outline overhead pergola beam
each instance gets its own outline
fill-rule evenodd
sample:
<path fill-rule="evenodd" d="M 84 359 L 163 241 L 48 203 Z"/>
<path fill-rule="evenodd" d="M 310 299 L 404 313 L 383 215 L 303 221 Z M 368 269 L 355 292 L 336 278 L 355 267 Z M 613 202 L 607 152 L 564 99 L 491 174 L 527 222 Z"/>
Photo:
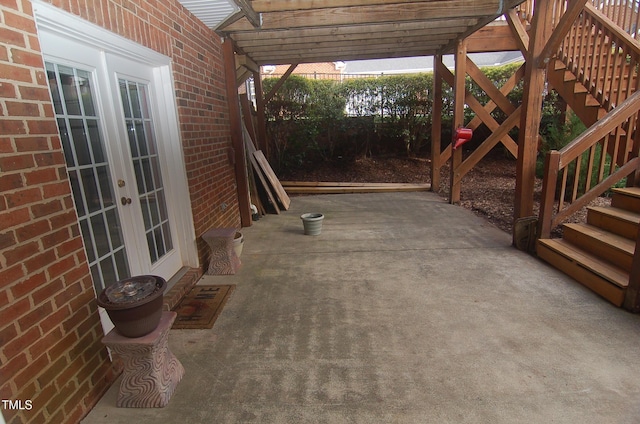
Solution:
<path fill-rule="evenodd" d="M 415 3 L 415 0 L 300 0 L 296 1 L 284 0 L 254 0 L 252 3 L 253 9 L 258 12 L 274 12 L 300 10 L 319 9 L 338 7 L 352 7 L 374 5 L 403 4 L 410 3 Z M 434 1 L 432 0 L 424 0 L 427 1 Z"/>
<path fill-rule="evenodd" d="M 257 64 L 246 55 L 236 54 L 235 56 L 236 68 L 244 67 L 251 71 L 252 72 L 259 72 L 261 67 Z"/>
<path fill-rule="evenodd" d="M 397 53 L 404 52 L 408 54 L 415 52 L 424 51 L 423 49 L 437 46 L 440 39 L 436 38 L 425 42 L 418 46 L 408 46 L 402 43 L 386 43 L 372 46 L 370 43 L 365 42 L 357 43 L 354 45 L 344 45 L 338 44 L 333 47 L 329 45 L 315 48 L 313 52 L 308 52 L 307 49 L 289 49 L 285 48 L 277 50 L 269 50 L 253 56 L 253 59 L 258 63 L 265 63 L 270 60 L 277 62 L 288 58 L 300 62 L 311 60 L 310 58 L 328 58 L 324 61 L 343 60 L 351 55 L 355 45 L 358 55 L 370 53 Z"/>
<path fill-rule="evenodd" d="M 237 46 L 242 49 L 247 48 L 262 47 L 261 51 L 277 50 L 279 48 L 296 48 L 296 46 L 301 49 L 307 48 L 311 44 L 316 47 L 347 46 L 359 43 L 367 43 L 371 44 L 371 36 L 368 32 L 359 34 L 343 35 L 325 35 L 309 37 L 293 37 L 282 39 L 274 37 L 255 39 L 248 41 L 236 41 Z M 403 43 L 420 43 L 434 39 L 449 40 L 457 35 L 454 29 L 431 29 L 417 32 L 406 31 L 396 32 L 380 32 L 378 33 L 386 42 Z M 274 40 L 278 40 L 276 45 L 274 45 Z"/>
<path fill-rule="evenodd" d="M 256 12 L 252 6 L 251 2 L 247 0 L 233 0 L 237 6 L 241 9 L 244 15 L 251 24 L 252 25 L 257 28 L 261 26 L 261 19 L 260 15 Z"/>
<path fill-rule="evenodd" d="M 473 2 L 466 0 L 447 0 L 449 1 L 426 2 L 409 2 L 401 4 L 361 6 L 356 9 L 347 7 L 337 7 L 329 9 L 317 9 L 297 11 L 276 12 L 262 15 L 261 29 L 265 30 L 282 28 L 287 29 L 329 26 L 333 27 L 342 26 L 367 25 L 379 23 L 429 21 L 433 20 L 482 17 L 491 12 L 499 10 L 503 2 L 499 0 L 489 0 Z M 248 25 L 241 20 L 224 29 L 228 31 L 249 31 L 254 29 L 252 25 Z"/>
<path fill-rule="evenodd" d="M 429 56 L 439 53 L 446 54 L 452 51 L 457 40 L 482 31 L 483 36 L 475 38 L 475 44 L 467 44 L 468 51 L 480 51 L 484 48 L 494 48 L 498 52 L 517 48 L 508 36 L 503 36 L 506 25 L 497 23 L 496 28 L 483 28 L 509 8 L 519 4 L 522 0 L 254 0 L 244 0 L 243 10 L 251 10 L 244 6 L 249 5 L 260 18 L 260 27 L 256 26 L 245 17 L 216 30 L 220 35 L 234 40 L 238 53 L 248 55 L 257 65 L 280 65 L 294 63 L 309 63 L 419 56 Z"/>
<path fill-rule="evenodd" d="M 448 30 L 457 26 L 468 26 L 475 25 L 478 19 L 470 18 L 453 18 L 455 19 L 430 21 L 408 22 L 404 22 L 400 25 L 392 22 L 372 23 L 368 26 L 341 26 L 329 27 L 325 26 L 317 27 L 313 26 L 305 28 L 296 28 L 292 29 L 286 28 L 266 29 L 262 28 L 259 32 L 260 37 L 256 37 L 256 31 L 252 30 L 244 31 L 234 31 L 233 38 L 236 43 L 241 43 L 245 41 L 268 40 L 283 40 L 286 38 L 296 39 L 308 37 L 311 38 L 323 36 L 330 36 L 367 35 L 379 39 L 378 34 L 383 33 L 387 35 L 398 32 L 408 35 L 434 29 Z"/>

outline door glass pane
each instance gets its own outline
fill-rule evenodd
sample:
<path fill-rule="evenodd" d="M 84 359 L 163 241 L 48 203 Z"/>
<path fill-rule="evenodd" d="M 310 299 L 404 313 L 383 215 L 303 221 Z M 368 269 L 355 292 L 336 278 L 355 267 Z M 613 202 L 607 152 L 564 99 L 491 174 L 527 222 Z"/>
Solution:
<path fill-rule="evenodd" d="M 107 285 L 130 276 L 126 252 L 120 222 L 113 197 L 114 192 L 103 139 L 100 130 L 100 123 L 95 110 L 95 97 L 90 73 L 82 70 L 47 62 L 46 69 L 60 133 L 74 200 L 79 219 L 80 227 L 96 292 L 100 293 Z"/>
<path fill-rule="evenodd" d="M 171 239 L 170 225 L 166 211 L 165 190 L 160 169 L 160 164 L 153 127 L 153 123 L 149 107 L 148 89 L 146 85 L 120 78 L 119 83 L 126 125 L 140 203 L 141 204 L 148 248 L 152 263 L 156 262 L 173 249 L 173 243 Z"/>

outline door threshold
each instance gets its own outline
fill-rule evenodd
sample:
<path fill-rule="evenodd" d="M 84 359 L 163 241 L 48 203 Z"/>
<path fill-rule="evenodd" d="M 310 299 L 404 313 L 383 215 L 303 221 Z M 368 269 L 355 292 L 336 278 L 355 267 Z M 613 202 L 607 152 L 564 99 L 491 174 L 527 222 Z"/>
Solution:
<path fill-rule="evenodd" d="M 167 288 L 164 294 L 164 300 L 163 309 L 169 311 L 173 309 L 192 288 L 203 274 L 202 270 L 198 268 L 183 267 L 167 281 Z"/>

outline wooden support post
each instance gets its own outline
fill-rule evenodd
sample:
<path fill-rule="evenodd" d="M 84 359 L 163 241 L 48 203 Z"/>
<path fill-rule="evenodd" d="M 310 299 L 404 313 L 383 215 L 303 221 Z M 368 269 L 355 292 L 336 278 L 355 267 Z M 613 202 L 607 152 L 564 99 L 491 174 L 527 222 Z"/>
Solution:
<path fill-rule="evenodd" d="M 465 40 L 459 40 L 457 44 L 455 59 L 454 100 L 454 113 L 452 133 L 454 135 L 456 129 L 464 125 L 465 84 L 466 70 L 466 44 Z M 462 162 L 462 149 L 452 150 L 450 196 L 449 200 L 452 205 L 460 202 L 461 182 L 461 176 L 459 173 L 459 168 Z M 455 144 L 452 141 L 451 150 Z"/>
<path fill-rule="evenodd" d="M 533 215 L 533 206 L 536 160 L 537 156 L 540 121 L 545 80 L 545 70 L 538 68 L 538 60 L 552 29 L 551 25 L 553 8 L 550 0 L 536 1 L 528 53 L 526 60 L 524 88 L 520 128 L 518 144 L 518 153 L 516 169 L 516 180 L 514 214 L 514 221 L 519 218 L 526 217 Z"/>
<path fill-rule="evenodd" d="M 560 44 L 565 38 L 576 19 L 582 11 L 587 0 L 574 0 L 569 3 L 567 9 L 561 18 L 553 31 L 549 36 L 544 47 L 540 53 L 540 57 L 538 59 L 538 65 L 541 69 L 547 66 L 551 58 L 557 51 Z"/>
<path fill-rule="evenodd" d="M 623 305 L 624 309 L 635 313 L 640 312 L 640 229 L 637 235 L 634 255 L 632 263 L 632 266 L 629 278 L 629 284 L 626 291 Z"/>
<path fill-rule="evenodd" d="M 431 133 L 431 191 L 439 192 L 440 182 L 440 169 L 442 164 L 441 155 L 441 137 L 442 115 L 442 75 L 434 64 L 433 77 L 434 84 L 433 91 L 432 124 Z M 434 63 L 442 63 L 442 55 L 437 53 L 434 57 Z"/>
<path fill-rule="evenodd" d="M 259 150 L 262 150 L 266 157 L 270 157 L 269 152 L 268 143 L 266 137 L 266 118 L 265 103 L 261 77 L 259 72 L 254 72 L 253 76 L 256 102 L 256 111 L 257 115 L 256 124 L 256 135 L 257 139 L 256 141 L 259 147 Z"/>
<path fill-rule="evenodd" d="M 243 227 L 251 226 L 252 222 L 251 217 L 249 188 L 242 128 L 242 120 L 240 110 L 240 102 L 236 84 L 235 65 L 235 50 L 231 39 L 226 38 L 223 45 L 226 91 L 229 110 L 229 117 L 232 147 L 234 151 L 234 164 L 241 223 Z"/>

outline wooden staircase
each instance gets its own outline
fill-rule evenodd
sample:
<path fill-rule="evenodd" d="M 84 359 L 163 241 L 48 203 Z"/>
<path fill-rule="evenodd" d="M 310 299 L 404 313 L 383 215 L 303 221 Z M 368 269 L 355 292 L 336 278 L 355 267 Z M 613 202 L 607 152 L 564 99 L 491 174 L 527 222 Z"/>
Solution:
<path fill-rule="evenodd" d="M 539 237 L 536 243 L 537 255 L 617 306 L 636 312 L 640 311 L 640 253 L 635 253 L 640 223 L 640 187 L 613 189 L 611 207 L 588 207 L 586 223 L 562 224 L 562 238 L 556 239 L 549 238 L 553 229 L 589 203 L 625 178 L 630 182 L 639 183 L 640 159 L 638 155 L 640 144 L 635 138 L 640 120 L 640 102 L 638 72 L 640 60 L 640 43 L 618 25 L 617 17 L 607 15 L 609 8 L 601 8 L 599 3 L 587 1 L 562 42 L 554 58 L 547 65 L 547 80 L 587 127 L 586 131 L 562 149 L 548 152 L 545 159 L 545 172 L 538 223 Z M 631 9 L 632 2 L 614 5 L 620 10 Z"/>
<path fill-rule="evenodd" d="M 537 244 L 537 255 L 541 258 L 617 306 L 622 306 L 629 281 L 637 234 L 640 223 L 640 187 L 614 189 L 611 207 L 588 207 L 587 222 L 583 224 L 563 224 L 563 239 L 538 239 Z"/>
<path fill-rule="evenodd" d="M 580 119 L 587 127 L 591 126 L 604 116 L 607 112 L 599 102 L 567 67 L 561 60 L 554 60 L 552 65 L 548 66 L 547 75 L 550 84 L 566 102 Z"/>

